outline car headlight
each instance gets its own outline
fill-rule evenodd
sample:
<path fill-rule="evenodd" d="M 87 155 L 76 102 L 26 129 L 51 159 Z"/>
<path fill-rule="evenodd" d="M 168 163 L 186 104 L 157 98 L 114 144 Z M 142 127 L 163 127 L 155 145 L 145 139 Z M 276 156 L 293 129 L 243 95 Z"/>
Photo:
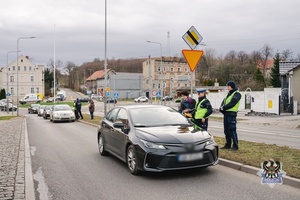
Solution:
<path fill-rule="evenodd" d="M 212 137 L 211 135 L 210 140 L 209 139 L 206 143 L 206 145 L 214 144 L 215 142 L 213 135 Z"/>
<path fill-rule="evenodd" d="M 141 141 L 145 146 L 145 147 L 153 149 L 166 149 L 163 145 L 157 144 L 150 142 L 140 139 Z"/>

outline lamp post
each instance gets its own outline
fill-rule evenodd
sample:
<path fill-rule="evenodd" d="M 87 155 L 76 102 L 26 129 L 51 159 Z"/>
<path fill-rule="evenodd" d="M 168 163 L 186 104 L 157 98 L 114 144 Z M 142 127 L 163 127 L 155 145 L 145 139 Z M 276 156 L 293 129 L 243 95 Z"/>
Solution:
<path fill-rule="evenodd" d="M 19 48 L 19 40 L 24 39 L 32 39 L 36 37 L 19 37 L 17 40 L 17 116 L 19 116 L 19 71 L 18 60 L 19 54 L 18 56 Z"/>
<path fill-rule="evenodd" d="M 7 70 L 6 68 L 7 72 L 7 83 L 6 94 L 7 94 L 9 89 L 8 86 L 9 81 L 8 70 L 8 57 L 9 53 L 17 52 L 15 51 L 8 51 L 7 54 Z M 9 108 L 8 110 L 9 106 L 9 101 L 7 97 L 7 113 L 9 113 Z M 13 112 L 13 109 L 12 110 Z"/>
<path fill-rule="evenodd" d="M 164 95 L 164 89 L 163 87 L 161 75 L 162 75 L 162 44 L 158 42 L 148 41 L 147 41 L 148 43 L 159 44 L 160 46 L 160 78 L 159 83 L 160 81 L 160 86 L 161 100 L 163 99 L 162 98 Z M 161 102 L 162 104 L 162 100 Z"/>

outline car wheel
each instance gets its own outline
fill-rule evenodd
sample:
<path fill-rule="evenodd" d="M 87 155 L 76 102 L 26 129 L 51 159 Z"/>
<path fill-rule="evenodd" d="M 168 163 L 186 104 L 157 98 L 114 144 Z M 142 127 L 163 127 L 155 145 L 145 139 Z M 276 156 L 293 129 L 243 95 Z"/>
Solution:
<path fill-rule="evenodd" d="M 134 145 L 130 145 L 128 149 L 127 150 L 127 162 L 128 168 L 131 174 L 137 175 L 139 171 L 138 172 L 137 161 L 136 152 L 133 146 Z"/>
<path fill-rule="evenodd" d="M 98 141 L 98 145 L 99 153 L 103 156 L 107 155 L 108 153 L 105 149 L 104 140 L 102 134 L 100 134 Z"/>

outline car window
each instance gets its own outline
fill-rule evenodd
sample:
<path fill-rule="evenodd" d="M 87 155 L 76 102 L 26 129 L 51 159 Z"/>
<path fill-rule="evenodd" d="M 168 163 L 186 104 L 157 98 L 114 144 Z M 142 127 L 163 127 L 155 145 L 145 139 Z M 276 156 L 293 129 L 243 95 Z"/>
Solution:
<path fill-rule="evenodd" d="M 123 121 L 121 122 L 125 125 L 124 126 L 128 127 L 128 115 L 125 109 L 120 109 L 120 110 L 117 116 L 116 121 Z"/>
<path fill-rule="evenodd" d="M 115 121 L 117 117 L 117 114 L 119 110 L 119 108 L 114 108 L 116 109 L 111 110 L 107 115 L 106 119 L 112 122 L 116 122 Z"/>
<path fill-rule="evenodd" d="M 188 120 L 183 116 L 175 110 L 171 108 L 163 108 L 165 107 L 158 108 L 148 107 L 150 108 L 145 108 L 139 109 L 141 108 L 132 109 L 131 108 L 130 113 L 132 120 L 134 126 L 154 126 L 167 125 L 186 124 L 190 124 Z"/>

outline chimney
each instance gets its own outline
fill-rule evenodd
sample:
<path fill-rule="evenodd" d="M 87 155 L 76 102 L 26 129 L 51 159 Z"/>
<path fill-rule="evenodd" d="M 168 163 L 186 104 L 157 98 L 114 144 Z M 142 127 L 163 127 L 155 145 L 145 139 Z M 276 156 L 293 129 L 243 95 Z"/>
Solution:
<path fill-rule="evenodd" d="M 26 59 L 29 60 L 29 56 L 25 56 Z"/>

